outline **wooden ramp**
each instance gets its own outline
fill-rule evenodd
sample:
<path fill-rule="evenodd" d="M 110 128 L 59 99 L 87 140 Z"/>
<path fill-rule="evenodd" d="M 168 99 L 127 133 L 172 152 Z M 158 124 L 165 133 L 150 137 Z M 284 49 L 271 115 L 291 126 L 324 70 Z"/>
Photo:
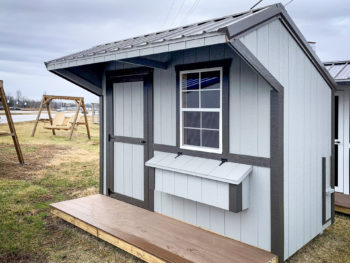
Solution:
<path fill-rule="evenodd" d="M 335 196 L 335 211 L 338 212 L 343 213 L 349 215 L 350 215 L 350 195 L 346 195 L 341 193 L 337 193 L 336 191 Z"/>
<path fill-rule="evenodd" d="M 202 263 L 213 262 L 218 263 L 237 262 L 278 262 L 278 257 L 268 252 L 263 250 L 223 236 L 207 231 L 197 227 L 117 200 L 103 195 L 93 195 L 87 197 L 56 203 L 51 205 L 51 212 L 55 215 L 67 221 L 101 239 L 106 241 L 147 262 L 152 262 L 159 263 L 164 262 L 179 263 L 198 262 Z"/>

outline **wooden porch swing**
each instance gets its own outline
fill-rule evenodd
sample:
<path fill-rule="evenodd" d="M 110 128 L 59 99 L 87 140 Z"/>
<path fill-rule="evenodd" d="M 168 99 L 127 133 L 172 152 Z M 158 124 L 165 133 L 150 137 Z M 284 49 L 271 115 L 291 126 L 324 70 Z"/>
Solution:
<path fill-rule="evenodd" d="M 17 156 L 20 163 L 20 164 L 24 164 L 24 160 L 23 156 L 18 139 L 14 125 L 10 111 L 10 110 L 7 103 L 5 93 L 3 87 L 3 82 L 4 81 L 0 80 L 0 102 L 1 102 L 4 109 L 9 128 L 10 132 L 0 131 L 0 137 L 5 136 L 11 136 L 13 140 L 14 146 L 16 150 Z"/>
<path fill-rule="evenodd" d="M 89 140 L 91 139 L 90 132 L 88 124 L 87 115 L 83 97 L 58 96 L 52 95 L 43 95 L 43 97 L 33 130 L 31 136 L 34 137 L 43 107 L 46 105 L 47 113 L 48 111 L 49 123 L 44 124 L 44 128 L 47 129 L 52 130 L 53 135 L 56 135 L 55 130 L 65 130 L 70 131 L 69 139 L 70 141 L 74 130 L 77 130 L 78 125 L 85 125 L 86 127 L 87 133 Z M 76 102 L 77 108 L 75 114 L 68 118 L 65 117 L 64 113 L 60 112 L 56 113 L 54 118 L 51 117 L 50 107 L 49 106 L 52 100 L 71 100 Z M 79 116 L 80 107 L 83 111 L 83 116 Z"/>

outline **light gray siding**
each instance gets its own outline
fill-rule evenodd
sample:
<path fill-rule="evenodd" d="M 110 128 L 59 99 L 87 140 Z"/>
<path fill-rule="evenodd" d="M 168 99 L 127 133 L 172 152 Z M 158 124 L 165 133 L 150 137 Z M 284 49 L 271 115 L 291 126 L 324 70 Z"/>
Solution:
<path fill-rule="evenodd" d="M 143 123 L 144 125 L 143 88 L 143 82 L 126 82 L 124 83 L 116 83 L 113 85 L 114 91 L 113 90 L 114 98 L 114 129 L 115 135 L 119 136 L 123 136 L 137 138 L 144 138 L 144 130 Z"/>
<path fill-rule="evenodd" d="M 235 213 L 222 209 L 186 199 L 176 196 L 156 191 L 154 197 L 155 201 L 154 206 L 155 211 L 175 218 L 210 230 L 258 247 L 263 249 L 270 250 L 270 239 L 271 235 L 270 230 L 270 168 L 264 168 L 254 167 L 250 176 L 249 203 L 249 208 L 239 213 Z M 204 186 L 200 184 L 203 182 L 198 182 L 197 185 L 193 185 L 188 181 L 183 188 L 187 188 L 189 192 L 194 194 L 193 191 L 200 191 Z M 202 195 L 198 192 L 198 196 Z"/>
<path fill-rule="evenodd" d="M 175 52 L 171 56 L 171 64 L 167 70 L 156 69 L 154 73 L 154 140 L 156 144 L 176 145 L 176 75 L 174 66 L 178 64 L 184 64 L 225 59 L 232 58 L 232 64 L 230 70 L 230 88 L 229 92 L 230 96 L 230 110 L 229 114 L 230 118 L 229 128 L 230 132 L 230 152 L 233 153 L 265 157 L 269 157 L 270 151 L 270 146 L 269 142 L 270 134 L 270 86 L 260 77 L 225 44 L 206 47 Z"/>
<path fill-rule="evenodd" d="M 158 169 L 156 169 L 155 176 L 155 190 L 161 192 L 191 200 L 206 204 L 223 209 L 229 210 L 229 184 L 208 179 L 193 176 L 175 172 Z"/>
<path fill-rule="evenodd" d="M 156 144 L 176 145 L 176 82 L 175 65 L 190 63 L 218 60 L 232 58 L 229 78 L 230 110 L 229 114 L 230 118 L 229 130 L 230 152 L 234 153 L 265 157 L 269 157 L 270 147 L 270 86 L 259 76 L 225 44 L 195 49 L 191 49 L 160 55 L 152 58 L 165 61 L 169 59 L 171 64 L 168 70 L 155 69 L 154 74 L 154 140 Z M 264 249 L 270 250 L 271 225 L 270 216 L 270 168 L 265 168 L 254 167 L 249 180 L 249 208 L 245 211 L 238 213 L 234 213 L 212 206 L 156 191 L 154 198 L 155 211 L 211 230 Z M 202 187 L 202 182 L 197 182 L 196 187 L 189 182 L 185 188 L 190 189 L 189 194 L 194 196 Z M 119 69 L 135 67 L 133 64 L 115 63 L 111 69 Z"/>
<path fill-rule="evenodd" d="M 144 198 L 144 146 L 142 145 L 129 144 L 125 143 L 115 142 L 114 145 L 114 191 L 121 194 L 141 200 L 145 199 Z"/>
<path fill-rule="evenodd" d="M 284 192 L 285 259 L 290 256 L 322 231 L 322 157 L 327 157 L 327 171 L 329 168 L 329 158 L 331 154 L 331 90 L 294 39 L 279 20 L 275 20 L 270 23 L 259 28 L 242 37 L 241 40 L 285 88 L 284 107 Z M 327 208 L 330 209 L 330 198 L 328 194 L 327 201 Z M 331 181 L 327 180 L 328 188 Z M 328 216 L 331 211 L 327 211 Z"/>

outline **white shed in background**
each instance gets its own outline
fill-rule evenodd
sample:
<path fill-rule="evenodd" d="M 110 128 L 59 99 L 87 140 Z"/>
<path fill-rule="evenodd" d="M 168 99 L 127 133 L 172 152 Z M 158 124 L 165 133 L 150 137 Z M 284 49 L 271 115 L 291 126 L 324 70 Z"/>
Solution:
<path fill-rule="evenodd" d="M 335 116 L 335 140 L 334 142 L 335 152 L 334 156 L 335 160 L 335 191 L 337 192 L 335 196 L 335 210 L 343 213 L 350 214 L 350 169 L 349 165 L 350 161 L 350 61 L 336 61 L 334 62 L 326 62 L 325 66 L 337 83 L 337 86 L 335 94 L 335 108 L 334 112 Z"/>

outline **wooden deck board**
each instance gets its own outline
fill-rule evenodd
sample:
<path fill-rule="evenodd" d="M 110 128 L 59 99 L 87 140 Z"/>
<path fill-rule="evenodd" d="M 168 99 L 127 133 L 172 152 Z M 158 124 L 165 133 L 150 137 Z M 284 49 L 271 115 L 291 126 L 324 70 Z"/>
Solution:
<path fill-rule="evenodd" d="M 56 203 L 51 205 L 52 213 L 96 236 L 148 262 L 167 262 L 176 263 L 199 262 L 203 263 L 210 262 L 277 262 L 277 257 L 269 252 L 226 237 L 213 233 L 168 217 L 139 208 L 103 195 L 94 195 L 92 196 Z"/>
<path fill-rule="evenodd" d="M 337 193 L 336 191 L 335 196 L 335 211 L 346 214 L 350 215 L 350 195 L 346 195 L 341 193 Z"/>

